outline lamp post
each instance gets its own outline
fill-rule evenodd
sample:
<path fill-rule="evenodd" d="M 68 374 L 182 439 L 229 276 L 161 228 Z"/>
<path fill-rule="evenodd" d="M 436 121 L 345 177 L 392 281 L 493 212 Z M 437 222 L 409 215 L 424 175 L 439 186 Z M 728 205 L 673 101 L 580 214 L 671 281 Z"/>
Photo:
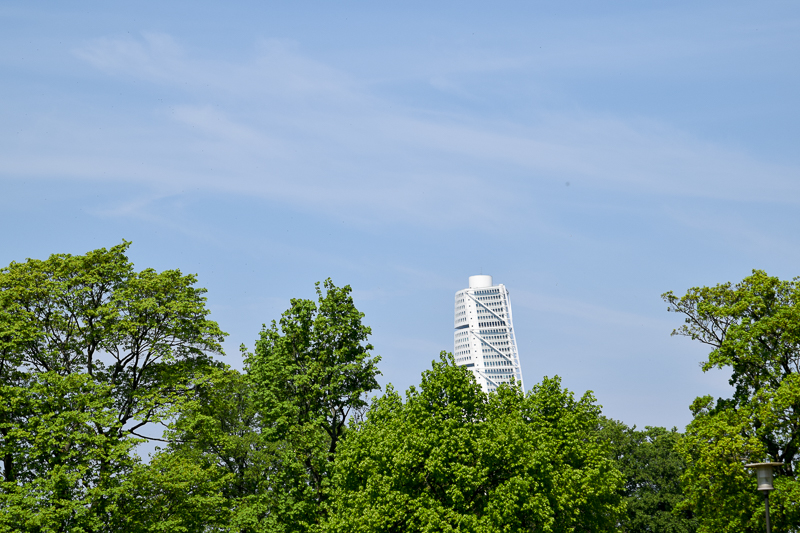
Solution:
<path fill-rule="evenodd" d="M 770 491 L 774 490 L 773 483 L 773 467 L 782 465 L 784 463 L 776 462 L 767 462 L 763 463 L 754 463 L 745 465 L 745 467 L 755 469 L 758 483 L 757 490 L 764 492 L 765 506 L 766 532 L 771 533 L 771 528 L 769 516 L 769 503 L 768 496 Z"/>

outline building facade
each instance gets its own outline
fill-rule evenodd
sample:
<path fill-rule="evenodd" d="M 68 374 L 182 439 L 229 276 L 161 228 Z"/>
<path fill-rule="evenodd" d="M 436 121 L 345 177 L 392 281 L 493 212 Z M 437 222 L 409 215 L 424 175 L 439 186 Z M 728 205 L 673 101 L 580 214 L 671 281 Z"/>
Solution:
<path fill-rule="evenodd" d="M 510 297 L 509 292 L 503 284 L 494 285 L 490 275 L 469 276 L 469 287 L 459 291 L 455 294 L 454 339 L 454 355 L 457 364 L 469 368 L 485 392 L 493 392 L 503 383 L 507 383 L 514 379 L 524 388 L 513 324 Z"/>

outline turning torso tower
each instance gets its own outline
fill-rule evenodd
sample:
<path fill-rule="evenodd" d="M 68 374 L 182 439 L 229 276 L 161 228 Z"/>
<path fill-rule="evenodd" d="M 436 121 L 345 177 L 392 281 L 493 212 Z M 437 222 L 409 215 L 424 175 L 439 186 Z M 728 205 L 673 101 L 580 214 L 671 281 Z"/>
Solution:
<path fill-rule="evenodd" d="M 514 333 L 509 292 L 503 284 L 493 285 L 491 276 L 487 275 L 469 276 L 469 288 L 457 292 L 455 296 L 454 345 L 454 355 L 457 364 L 469 368 L 485 392 L 493 392 L 502 383 L 509 383 L 512 377 L 522 385 L 522 372 L 518 356 L 516 340 Z"/>

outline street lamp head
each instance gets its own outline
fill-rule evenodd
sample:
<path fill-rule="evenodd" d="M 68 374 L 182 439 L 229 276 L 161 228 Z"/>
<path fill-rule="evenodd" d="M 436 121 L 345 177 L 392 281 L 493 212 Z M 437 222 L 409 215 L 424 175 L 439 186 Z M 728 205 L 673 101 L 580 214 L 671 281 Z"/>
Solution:
<path fill-rule="evenodd" d="M 755 469 L 758 483 L 757 490 L 762 491 L 769 491 L 774 490 L 773 483 L 773 467 L 782 465 L 784 463 L 776 462 L 767 462 L 765 463 L 754 463 L 745 465 L 745 467 Z"/>

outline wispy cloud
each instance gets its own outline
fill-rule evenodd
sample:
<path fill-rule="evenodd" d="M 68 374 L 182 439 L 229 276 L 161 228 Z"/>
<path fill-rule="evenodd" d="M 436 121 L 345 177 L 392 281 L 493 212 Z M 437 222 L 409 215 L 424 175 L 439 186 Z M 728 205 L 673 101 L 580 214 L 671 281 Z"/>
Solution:
<path fill-rule="evenodd" d="M 648 316 L 619 310 L 611 307 L 568 298 L 550 296 L 545 294 L 536 294 L 524 291 L 515 291 L 513 298 L 513 305 L 530 309 L 537 312 L 543 312 L 554 315 L 562 315 L 571 319 L 577 319 L 582 323 L 629 328 L 646 328 L 669 333 L 675 326 L 675 320 L 663 319 L 658 319 Z"/>
<path fill-rule="evenodd" d="M 19 149 L 3 154 L 0 167 L 6 176 L 57 176 L 145 182 L 167 194 L 189 187 L 238 194 L 255 195 L 307 209 L 370 221 L 454 225 L 478 215 L 497 220 L 501 213 L 494 205 L 476 206 L 468 200 L 476 190 L 504 194 L 503 215 L 531 211 L 522 184 L 545 180 L 576 181 L 595 189 L 728 200 L 799 203 L 798 169 L 781 167 L 657 122 L 575 112 L 542 112 L 534 125 L 485 120 L 465 113 L 445 114 L 402 105 L 376 93 L 362 80 L 302 55 L 291 42 L 263 41 L 251 59 L 238 63 L 198 58 L 167 34 L 143 34 L 140 39 L 98 39 L 75 51 L 78 57 L 120 81 L 153 84 L 165 92 L 142 116 L 117 114 L 86 124 L 65 113 L 31 129 L 32 142 L 17 143 Z M 443 77 L 431 82 L 443 91 L 465 91 Z"/>
<path fill-rule="evenodd" d="M 75 50 L 76 55 L 96 67 L 110 74 L 146 80 L 151 82 L 177 86 L 188 93 L 202 92 L 208 95 L 218 91 L 237 96 L 246 95 L 263 97 L 269 95 L 295 99 L 315 95 L 326 97 L 346 97 L 349 80 L 346 76 L 334 69 L 300 55 L 291 41 L 265 40 L 258 44 L 255 56 L 248 61 L 239 63 L 208 60 L 192 57 L 171 35 L 145 32 L 140 39 L 125 38 L 121 39 L 102 38 L 94 40 Z"/>

